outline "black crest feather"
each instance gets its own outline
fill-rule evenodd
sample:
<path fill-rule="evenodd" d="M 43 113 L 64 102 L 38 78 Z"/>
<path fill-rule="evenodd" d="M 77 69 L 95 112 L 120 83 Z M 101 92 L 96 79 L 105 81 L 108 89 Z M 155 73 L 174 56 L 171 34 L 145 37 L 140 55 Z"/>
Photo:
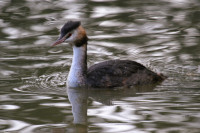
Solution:
<path fill-rule="evenodd" d="M 79 21 L 69 21 L 66 23 L 65 24 L 61 29 L 61 35 L 65 35 L 69 32 L 75 29 L 80 26 L 81 22 Z"/>

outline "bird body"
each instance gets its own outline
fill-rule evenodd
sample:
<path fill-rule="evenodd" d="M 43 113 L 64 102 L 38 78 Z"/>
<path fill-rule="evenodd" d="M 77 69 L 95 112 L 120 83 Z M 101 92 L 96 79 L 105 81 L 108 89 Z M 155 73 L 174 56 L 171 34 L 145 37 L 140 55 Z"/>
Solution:
<path fill-rule="evenodd" d="M 155 83 L 159 81 L 162 81 L 163 78 L 159 75 L 149 70 L 142 65 L 134 61 L 126 60 L 110 60 L 91 66 L 88 70 L 87 74 L 88 84 L 91 85 L 93 87 L 98 87 L 96 88 L 103 87 L 109 88 L 123 86 L 129 87 L 135 85 L 141 85 Z M 98 81 L 98 82 L 95 81 L 99 80 Z"/>
<path fill-rule="evenodd" d="M 84 29 L 81 25 L 79 21 L 68 21 L 61 29 L 60 37 L 58 39 L 53 45 L 54 46 L 63 42 L 67 42 L 72 45 L 73 51 L 73 56 L 72 63 L 67 80 L 67 85 L 70 87 L 80 87 L 103 88 L 111 88 L 125 86 L 129 87 L 129 86 L 149 84 L 157 83 L 162 81 L 166 78 L 161 74 L 158 74 L 148 69 L 142 65 L 134 61 L 126 60 L 111 60 L 102 62 L 94 65 L 88 68 L 87 67 L 87 43 L 88 39 L 86 33 Z"/>

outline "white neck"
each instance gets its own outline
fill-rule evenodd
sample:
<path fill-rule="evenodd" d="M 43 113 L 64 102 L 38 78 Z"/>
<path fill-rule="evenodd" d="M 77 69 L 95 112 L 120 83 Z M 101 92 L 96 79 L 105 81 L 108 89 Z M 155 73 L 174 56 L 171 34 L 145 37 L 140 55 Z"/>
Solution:
<path fill-rule="evenodd" d="M 87 46 L 85 43 L 83 46 L 79 47 L 73 46 L 73 56 L 72 63 L 69 74 L 67 79 L 67 83 L 68 87 L 77 87 L 86 86 L 86 82 L 87 66 Z"/>

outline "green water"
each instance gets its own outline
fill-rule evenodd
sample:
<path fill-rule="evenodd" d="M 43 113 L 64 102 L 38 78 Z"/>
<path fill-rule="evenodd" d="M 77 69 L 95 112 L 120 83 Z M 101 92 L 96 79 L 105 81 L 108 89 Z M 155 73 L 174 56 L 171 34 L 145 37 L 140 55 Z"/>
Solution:
<path fill-rule="evenodd" d="M 199 133 L 200 129 L 199 125 L 200 121 L 200 7 L 200 1 L 198 0 L 130 0 L 93 0 L 89 1 L 69 0 L 2 0 L 0 3 L 0 132 L 27 133 L 31 132 L 36 133 L 82 133 L 86 132 L 97 133 Z M 73 125 L 72 103 L 66 90 L 65 81 L 71 64 L 72 56 L 72 48 L 66 44 L 64 44 L 51 48 L 51 44 L 57 39 L 60 27 L 69 20 L 80 20 L 83 26 L 86 30 L 89 38 L 88 51 L 88 65 L 111 59 L 127 59 L 139 62 L 156 72 L 161 72 L 169 77 L 161 84 L 155 87 L 142 87 L 129 89 L 109 90 L 88 90 L 86 96 L 84 91 L 74 93 L 82 95 L 88 102 L 80 112 L 87 111 L 87 115 L 83 117 L 87 122 L 86 126 Z"/>

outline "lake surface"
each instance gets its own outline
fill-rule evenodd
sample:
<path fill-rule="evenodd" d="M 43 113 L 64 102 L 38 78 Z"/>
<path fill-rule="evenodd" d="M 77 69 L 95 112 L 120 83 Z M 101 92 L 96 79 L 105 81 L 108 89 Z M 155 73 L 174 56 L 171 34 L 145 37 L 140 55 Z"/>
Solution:
<path fill-rule="evenodd" d="M 0 132 L 27 133 L 83 133 L 87 132 L 94 133 L 200 133 L 200 19 L 200 0 L 132 0 L 127 1 L 123 0 L 88 0 L 84 1 L 74 0 L 20 0 L 16 1 L 12 0 L 2 0 L 0 3 Z M 136 61 L 141 63 L 154 71 L 167 75 L 168 79 L 161 84 L 156 86 L 142 86 L 129 89 L 103 90 L 74 90 L 66 89 L 65 81 L 71 64 L 72 56 L 72 48 L 66 44 L 59 45 L 52 48 L 51 45 L 57 38 L 59 34 L 59 30 L 67 20 L 80 20 L 87 31 L 89 39 L 88 50 L 88 65 L 111 59 L 127 59 Z M 77 122 L 88 123 L 84 125 L 72 124 Z"/>

